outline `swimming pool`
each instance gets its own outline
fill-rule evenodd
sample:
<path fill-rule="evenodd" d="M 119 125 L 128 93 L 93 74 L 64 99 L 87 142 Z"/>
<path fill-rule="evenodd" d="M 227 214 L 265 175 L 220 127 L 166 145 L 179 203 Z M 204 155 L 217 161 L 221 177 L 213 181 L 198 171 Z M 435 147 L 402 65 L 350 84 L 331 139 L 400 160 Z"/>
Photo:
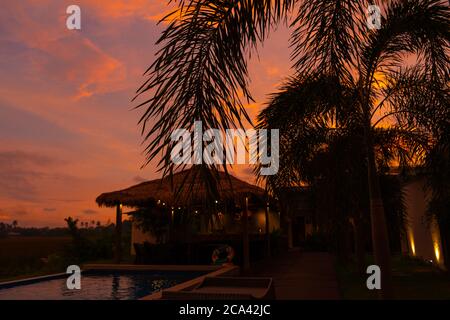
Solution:
<path fill-rule="evenodd" d="M 165 271 L 151 270 L 143 271 L 117 270 L 113 271 L 103 270 L 90 270 L 82 272 L 81 279 L 81 290 L 71 290 L 67 289 L 66 282 L 68 275 L 58 275 L 5 284 L 0 284 L 0 300 L 135 300 L 167 288 L 198 277 L 205 275 L 208 271 Z"/>

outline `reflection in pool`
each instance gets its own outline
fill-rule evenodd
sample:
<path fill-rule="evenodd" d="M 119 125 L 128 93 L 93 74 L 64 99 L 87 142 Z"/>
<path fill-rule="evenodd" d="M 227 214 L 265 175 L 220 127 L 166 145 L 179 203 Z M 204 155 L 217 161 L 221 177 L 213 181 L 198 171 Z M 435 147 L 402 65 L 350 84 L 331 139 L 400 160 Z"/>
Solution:
<path fill-rule="evenodd" d="M 110 300 L 131 300 L 138 299 L 150 294 L 177 284 L 203 275 L 205 272 L 154 271 L 138 272 L 133 271 L 119 272 L 83 272 L 81 278 L 81 290 L 68 290 L 66 284 L 67 276 L 60 276 L 56 278 L 37 280 L 30 283 L 20 284 L 16 284 L 5 286 L 0 285 L 0 300 Z"/>

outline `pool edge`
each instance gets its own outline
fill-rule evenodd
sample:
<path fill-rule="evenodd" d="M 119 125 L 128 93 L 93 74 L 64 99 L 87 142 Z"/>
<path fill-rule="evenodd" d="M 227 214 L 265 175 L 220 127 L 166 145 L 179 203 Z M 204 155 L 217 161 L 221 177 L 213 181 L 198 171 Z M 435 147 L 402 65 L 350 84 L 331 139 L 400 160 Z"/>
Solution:
<path fill-rule="evenodd" d="M 25 285 L 23 284 L 38 282 L 44 280 L 50 280 L 59 278 L 65 276 L 67 276 L 67 273 L 57 273 L 55 274 L 51 274 L 22 279 L 6 281 L 2 282 L 0 280 L 0 289 L 9 288 L 7 287 L 18 285 Z"/>
<path fill-rule="evenodd" d="M 238 275 L 240 268 L 235 265 L 223 265 L 214 271 L 198 277 L 178 284 L 174 286 L 167 288 L 143 297 L 137 300 L 143 300 L 147 301 L 154 300 L 160 300 L 162 297 L 162 291 L 179 291 L 188 290 L 193 288 L 198 285 L 203 281 L 205 277 L 228 276 Z"/>
<path fill-rule="evenodd" d="M 239 267 L 235 265 L 224 265 L 220 266 L 214 265 L 136 265 L 114 264 L 85 264 L 81 266 L 82 272 L 93 271 L 184 271 L 188 272 L 193 271 L 203 271 L 207 272 L 203 275 L 186 281 L 142 297 L 134 300 L 156 300 L 161 299 L 162 291 L 167 290 L 176 291 L 187 290 L 196 286 L 202 282 L 205 277 L 209 277 L 233 275 L 237 275 L 239 272 Z M 67 277 L 68 273 L 55 273 L 57 274 L 52 274 L 10 281 L 0 282 L 0 289 L 8 288 L 20 285 L 24 285 L 52 279 Z"/>

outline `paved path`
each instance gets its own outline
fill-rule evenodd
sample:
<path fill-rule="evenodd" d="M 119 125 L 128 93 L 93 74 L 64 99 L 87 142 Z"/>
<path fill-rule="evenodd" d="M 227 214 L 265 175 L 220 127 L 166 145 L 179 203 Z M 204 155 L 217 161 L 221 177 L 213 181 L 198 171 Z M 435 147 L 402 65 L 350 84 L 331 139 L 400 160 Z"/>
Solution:
<path fill-rule="evenodd" d="M 334 300 L 339 299 L 339 295 L 338 284 L 335 271 L 333 256 L 327 253 L 319 252 L 301 252 L 299 249 L 281 254 L 269 260 L 255 263 L 251 271 L 251 275 L 272 277 L 274 279 L 276 298 L 282 300 L 296 300 L 307 299 Z"/>

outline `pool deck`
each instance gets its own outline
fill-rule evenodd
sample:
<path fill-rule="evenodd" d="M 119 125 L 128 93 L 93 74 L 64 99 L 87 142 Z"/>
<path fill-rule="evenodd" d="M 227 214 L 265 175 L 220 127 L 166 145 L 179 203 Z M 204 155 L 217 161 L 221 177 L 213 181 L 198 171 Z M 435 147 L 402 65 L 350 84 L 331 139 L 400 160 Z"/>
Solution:
<path fill-rule="evenodd" d="M 205 277 L 228 276 L 237 276 L 239 273 L 239 267 L 232 265 L 225 265 L 220 267 L 216 266 L 200 266 L 203 268 L 210 268 L 208 269 L 214 268 L 215 270 L 204 275 L 184 282 L 169 288 L 162 290 L 167 291 L 187 291 L 192 289 L 196 287 L 204 281 Z M 141 298 L 140 300 L 157 300 L 162 299 L 162 291 L 157 292 Z M 197 271 L 199 266 L 192 266 L 197 267 Z M 179 267 L 185 267 L 183 266 L 176 266 Z"/>
<path fill-rule="evenodd" d="M 303 252 L 298 249 L 282 253 L 272 258 L 254 263 L 250 271 L 240 273 L 241 276 L 260 277 L 267 277 L 273 279 L 275 290 L 275 295 L 277 300 L 339 300 L 340 298 L 337 276 L 335 270 L 335 260 L 333 255 L 325 252 Z M 196 278 L 164 290 L 166 291 L 188 291 L 200 284 L 206 276 L 237 276 L 239 269 L 233 266 L 222 268 L 207 275 Z M 158 292 L 141 299 L 146 300 L 161 299 L 163 292 Z"/>
<path fill-rule="evenodd" d="M 272 277 L 274 281 L 276 298 L 278 300 L 336 300 L 340 299 L 337 277 L 336 275 L 334 258 L 331 254 L 323 252 L 303 252 L 299 250 L 291 250 L 270 259 L 255 263 L 250 271 L 244 275 L 259 277 Z"/>

